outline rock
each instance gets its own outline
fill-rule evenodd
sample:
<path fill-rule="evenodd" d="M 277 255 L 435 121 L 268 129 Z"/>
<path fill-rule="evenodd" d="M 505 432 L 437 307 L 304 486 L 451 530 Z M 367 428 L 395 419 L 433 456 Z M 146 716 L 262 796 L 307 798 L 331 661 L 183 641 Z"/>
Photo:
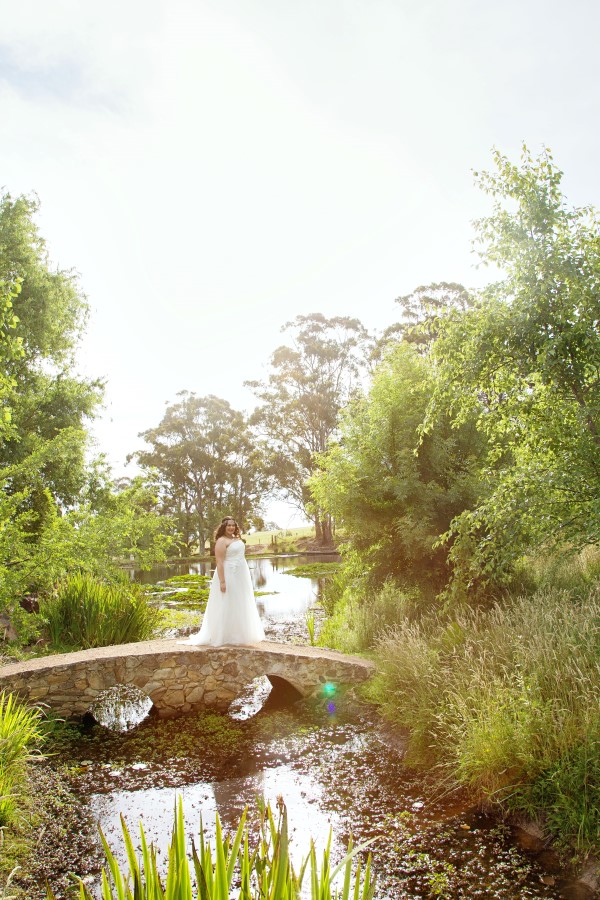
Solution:
<path fill-rule="evenodd" d="M 0 615 L 0 633 L 4 632 L 2 638 L 6 643 L 17 639 L 18 635 L 9 618 L 5 615 Z"/>
<path fill-rule="evenodd" d="M 26 611 L 30 613 L 39 613 L 40 609 L 38 599 L 36 595 L 26 595 L 19 600 L 19 605 Z"/>

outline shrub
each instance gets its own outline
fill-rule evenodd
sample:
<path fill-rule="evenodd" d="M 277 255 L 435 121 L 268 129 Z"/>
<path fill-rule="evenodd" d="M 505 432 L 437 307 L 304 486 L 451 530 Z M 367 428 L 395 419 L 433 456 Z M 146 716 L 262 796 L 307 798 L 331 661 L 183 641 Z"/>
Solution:
<path fill-rule="evenodd" d="M 71 646 L 87 648 L 134 642 L 150 638 L 159 624 L 161 617 L 160 611 L 151 605 L 148 599 L 136 584 L 124 583 L 110 584 L 84 573 L 72 575 L 59 585 L 53 595 L 42 601 L 41 612 L 47 625 L 51 644 L 56 647 Z"/>

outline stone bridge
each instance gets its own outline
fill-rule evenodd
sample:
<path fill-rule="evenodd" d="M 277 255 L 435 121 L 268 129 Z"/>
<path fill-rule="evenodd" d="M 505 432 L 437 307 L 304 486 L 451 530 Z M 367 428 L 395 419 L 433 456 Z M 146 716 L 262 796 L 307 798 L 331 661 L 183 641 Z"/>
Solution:
<path fill-rule="evenodd" d="M 361 682 L 373 675 L 374 665 L 367 660 L 313 647 L 263 642 L 254 645 L 212 647 L 187 645 L 174 640 L 156 640 L 61 654 L 0 666 L 0 691 L 10 691 L 28 703 L 45 705 L 63 718 L 78 717 L 87 713 L 99 695 L 118 685 L 134 685 L 152 700 L 155 713 L 162 717 L 171 717 L 210 707 L 224 710 L 256 677 L 266 675 L 274 686 L 294 689 L 300 697 L 317 696 L 344 686 Z"/>

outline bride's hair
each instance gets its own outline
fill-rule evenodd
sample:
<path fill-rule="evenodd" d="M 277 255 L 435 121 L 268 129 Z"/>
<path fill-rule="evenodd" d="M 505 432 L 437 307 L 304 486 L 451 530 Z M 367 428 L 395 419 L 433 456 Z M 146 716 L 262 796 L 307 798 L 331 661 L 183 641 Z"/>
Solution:
<path fill-rule="evenodd" d="M 236 538 L 239 538 L 241 535 L 240 529 L 235 519 L 231 516 L 227 516 L 222 519 L 220 524 L 216 530 L 214 534 L 214 538 L 215 542 L 217 539 L 225 534 L 226 528 L 228 522 L 234 522 L 235 526 L 235 531 L 234 533 Z"/>

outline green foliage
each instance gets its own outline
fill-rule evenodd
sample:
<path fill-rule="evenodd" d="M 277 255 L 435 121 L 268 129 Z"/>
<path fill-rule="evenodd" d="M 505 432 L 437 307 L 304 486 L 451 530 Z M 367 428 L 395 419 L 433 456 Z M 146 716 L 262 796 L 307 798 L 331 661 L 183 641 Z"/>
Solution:
<path fill-rule="evenodd" d="M 463 586 L 504 576 L 529 548 L 555 546 L 576 549 L 600 541 L 600 435 L 597 416 L 600 409 L 600 293 L 599 216 L 590 208 L 568 208 L 560 191 L 561 173 L 546 150 L 535 160 L 524 146 L 519 166 L 495 152 L 495 171 L 478 174 L 479 186 L 495 200 L 492 214 L 476 225 L 482 260 L 499 268 L 505 277 L 484 289 L 471 309 L 455 313 L 444 321 L 431 353 L 437 374 L 434 394 L 429 407 L 427 428 L 435 428 L 440 410 L 451 415 L 455 425 L 477 417 L 478 429 L 487 437 L 488 453 L 482 461 L 482 477 L 488 488 L 477 507 L 459 516 L 446 535 L 454 544 L 451 557 Z"/>
<path fill-rule="evenodd" d="M 441 587 L 447 578 L 447 550 L 437 544 L 438 536 L 448 528 L 453 518 L 474 502 L 478 492 L 477 457 L 481 449 L 481 440 L 470 423 L 452 430 L 449 420 L 441 415 L 424 440 L 420 441 L 419 431 L 433 390 L 431 368 L 426 360 L 410 345 L 402 343 L 391 348 L 377 369 L 368 395 L 353 402 L 342 415 L 339 438 L 320 459 L 320 469 L 309 483 L 317 502 L 342 523 L 353 548 L 359 555 L 374 584 L 382 584 L 388 577 Z"/>
<path fill-rule="evenodd" d="M 387 328 L 377 343 L 374 358 L 380 362 L 390 344 L 401 341 L 411 344 L 422 356 L 427 356 L 438 335 L 441 322 L 451 311 L 463 311 L 472 306 L 473 297 L 462 284 L 441 282 L 417 287 L 411 294 L 399 297 L 396 301 L 400 306 L 402 311 L 401 321 Z"/>
<path fill-rule="evenodd" d="M 413 618 L 421 610 L 423 603 L 422 596 L 416 588 L 403 587 L 390 580 L 378 589 L 371 587 L 365 578 L 360 587 L 355 582 L 350 590 L 343 590 L 337 601 L 331 614 L 325 621 L 319 637 L 319 645 L 333 647 L 347 653 L 356 653 L 373 650 L 382 634 L 394 626 Z"/>
<path fill-rule="evenodd" d="M 352 884 L 352 860 L 366 845 L 353 849 L 350 842 L 347 854 L 339 865 L 332 867 L 329 842 L 324 852 L 322 863 L 319 868 L 313 844 L 297 875 L 290 860 L 287 815 L 284 805 L 276 822 L 269 805 L 261 807 L 260 834 L 257 846 L 253 850 L 246 820 L 247 811 L 242 814 L 235 835 L 224 835 L 218 813 L 216 817 L 215 851 L 205 838 L 201 823 L 199 848 L 192 846 L 192 865 L 186 854 L 186 836 L 182 802 L 180 797 L 174 812 L 173 832 L 168 852 L 167 873 L 162 877 L 159 871 L 156 848 L 148 845 L 140 822 L 141 858 L 137 856 L 126 822 L 121 818 L 123 835 L 128 861 L 128 875 L 124 875 L 104 835 L 102 839 L 107 862 L 102 878 L 102 900 L 191 900 L 195 895 L 207 900 L 229 900 L 234 894 L 242 900 L 299 900 L 304 877 L 310 861 L 310 898 L 318 900 L 371 900 L 376 887 L 370 873 L 370 856 L 362 874 L 360 861 Z M 83 881 L 79 880 L 79 900 L 92 900 L 92 895 Z M 340 872 L 343 876 L 341 890 L 334 887 L 334 881 Z M 48 888 L 48 899 L 55 900 L 52 891 Z M 194 880 L 198 893 L 194 894 Z"/>
<path fill-rule="evenodd" d="M 80 378 L 74 370 L 74 354 L 87 317 L 87 303 L 75 273 L 54 268 L 34 220 L 39 204 L 35 198 L 0 196 L 0 439 L 0 612 L 7 614 L 24 642 L 35 637 L 39 622 L 22 614 L 17 602 L 28 593 L 50 593 L 57 582 L 74 570 L 91 572 L 115 580 L 117 561 L 134 556 L 141 569 L 163 559 L 177 540 L 172 522 L 159 515 L 153 486 L 139 478 L 119 489 L 112 486 L 102 461 L 86 464 L 87 422 L 93 416 L 102 392 L 101 383 Z"/>
<path fill-rule="evenodd" d="M 369 692 L 389 718 L 410 731 L 407 763 L 435 768 L 445 785 L 467 786 L 471 794 L 502 803 L 505 807 L 545 816 L 556 835 L 564 841 L 588 846 L 598 840 L 592 806 L 599 798 L 600 745 L 597 716 L 597 698 L 600 687 L 600 634 L 600 600 L 596 589 L 577 599 L 565 591 L 545 591 L 510 601 L 487 612 L 464 611 L 453 618 L 432 612 L 418 621 L 400 623 L 380 638 L 376 648 L 379 673 Z"/>
<path fill-rule="evenodd" d="M 60 504 L 72 504 L 85 483 L 86 420 L 90 419 L 101 398 L 102 384 L 84 379 L 74 373 L 73 356 L 87 317 L 88 307 L 74 272 L 56 269 L 49 260 L 45 244 L 34 222 L 39 206 L 37 199 L 24 197 L 13 198 L 7 194 L 0 197 L 0 282 L 14 286 L 16 278 L 21 289 L 12 296 L 14 315 L 11 325 L 11 341 L 18 340 L 18 351 L 3 355 L 2 364 L 3 377 L 11 381 L 10 410 L 13 439 L 0 445 L 0 468 L 11 467 L 11 489 L 15 492 L 25 491 L 24 507 L 34 512 L 39 527 L 44 518 L 51 498 Z M 45 454 L 44 466 L 23 466 L 30 458 Z M 46 452 L 46 445 L 60 437 L 60 451 Z"/>
<path fill-rule="evenodd" d="M 173 543 L 173 527 L 168 518 L 159 514 L 149 488 L 138 478 L 122 491 L 107 489 L 101 509 L 94 509 L 88 501 L 61 515 L 50 497 L 42 528 L 34 510 L 28 508 L 23 499 L 28 492 L 0 491 L 0 610 L 9 616 L 22 641 L 26 642 L 36 636 L 39 623 L 37 618 L 25 615 L 18 605 L 18 600 L 31 592 L 50 595 L 55 585 L 73 571 L 86 572 L 109 581 L 119 580 L 118 561 L 135 556 L 137 567 L 144 568 L 163 560 Z M 56 438 L 36 459 L 30 458 L 26 465 L 31 469 L 36 465 L 42 466 L 45 453 L 60 451 L 60 439 Z M 10 469 L 0 473 L 0 486 L 10 483 Z M 31 471 L 27 478 L 31 483 Z"/>
<path fill-rule="evenodd" d="M 34 219 L 40 207 L 37 198 L 22 196 L 15 198 L 5 193 L 0 199 L 0 279 L 20 278 L 23 282 L 22 291 L 14 310 L 19 319 L 19 334 L 22 338 L 25 355 L 23 364 L 29 368 L 31 364 L 43 358 L 51 359 L 57 364 L 70 357 L 83 328 L 88 312 L 87 302 L 78 285 L 78 277 L 75 272 L 56 269 L 50 263 L 44 239 L 40 235 Z"/>
<path fill-rule="evenodd" d="M 12 694 L 4 694 L 0 695 L 0 828 L 12 822 L 18 801 L 25 789 L 24 779 L 26 764 L 32 757 L 43 740 L 43 732 L 41 721 L 41 711 L 36 708 L 28 708 L 17 701 Z"/>
<path fill-rule="evenodd" d="M 292 346 L 284 345 L 276 349 L 271 358 L 271 371 L 266 382 L 247 382 L 261 403 L 251 418 L 265 434 L 269 449 L 270 472 L 279 489 L 315 522 L 316 540 L 327 545 L 332 543 L 331 521 L 327 512 L 317 506 L 306 482 L 317 466 L 317 454 L 325 452 L 329 440 L 337 429 L 339 412 L 360 388 L 367 364 L 367 354 L 371 341 L 365 328 L 358 320 L 345 317 L 328 318 L 316 313 L 299 317 L 283 326 L 283 331 L 291 332 Z"/>
<path fill-rule="evenodd" d="M 54 647 L 62 649 L 66 647 L 89 648 L 146 640 L 152 636 L 160 621 L 160 612 L 152 607 L 138 585 L 127 583 L 108 584 L 85 574 L 76 574 L 70 576 L 58 586 L 53 594 L 42 601 L 40 611 L 47 627 L 51 643 Z"/>
<path fill-rule="evenodd" d="M 518 790 L 511 799 L 511 808 L 521 813 L 535 816 L 543 809 L 546 827 L 560 842 L 585 853 L 591 849 L 597 852 L 600 832 L 600 731 L 597 723 L 590 723 L 590 730 L 582 737 L 582 741 L 541 774 L 532 784 Z"/>
<path fill-rule="evenodd" d="M 65 517 L 70 528 L 68 544 L 71 548 L 72 565 L 78 566 L 88 571 L 108 574 L 114 571 L 115 562 L 129 562 L 133 556 L 137 568 L 146 570 L 166 559 L 167 555 L 177 544 L 177 534 L 174 521 L 161 511 L 156 485 L 152 481 L 138 476 L 113 487 L 109 482 L 102 498 L 92 498 L 82 503 Z"/>
<path fill-rule="evenodd" d="M 13 302 L 20 292 L 21 286 L 18 280 L 6 280 L 0 279 L 0 437 L 3 441 L 14 435 L 14 427 L 12 423 L 12 411 L 16 382 L 9 369 L 11 362 L 16 358 L 23 355 L 22 338 L 15 335 L 15 330 L 18 324 L 18 319 L 13 310 Z"/>
<path fill-rule="evenodd" d="M 315 615 L 313 610 L 309 610 L 305 615 L 305 621 L 307 629 L 309 640 L 311 646 L 315 646 L 316 642 L 315 635 Z"/>
<path fill-rule="evenodd" d="M 174 518 L 188 552 L 196 548 L 202 553 L 206 542 L 224 515 L 233 515 L 244 530 L 251 514 L 259 507 L 267 485 L 260 449 L 243 414 L 233 409 L 228 402 L 212 395 L 202 398 L 183 390 L 178 396 L 182 399 L 168 407 L 159 425 L 141 434 L 151 449 L 135 454 L 139 463 L 156 474 L 163 510 Z"/>

